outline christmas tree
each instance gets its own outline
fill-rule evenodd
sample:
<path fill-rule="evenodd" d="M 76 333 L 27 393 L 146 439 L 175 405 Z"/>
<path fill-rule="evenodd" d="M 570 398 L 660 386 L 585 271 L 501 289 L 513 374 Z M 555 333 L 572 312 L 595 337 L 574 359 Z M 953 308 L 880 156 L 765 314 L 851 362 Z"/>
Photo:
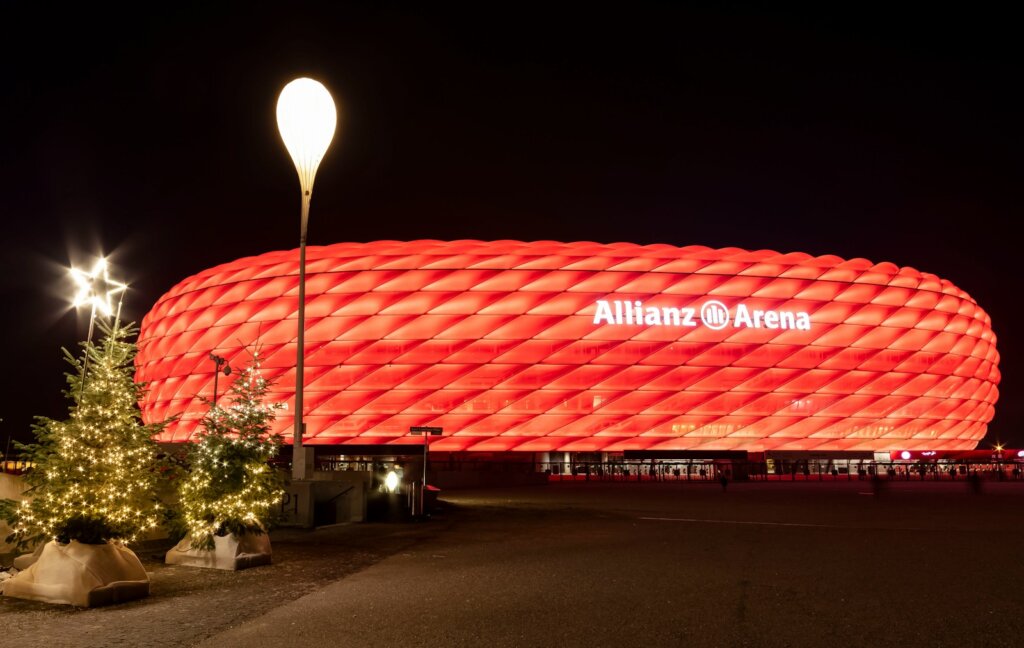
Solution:
<path fill-rule="evenodd" d="M 137 405 L 145 386 L 134 381 L 135 343 L 128 341 L 136 332 L 135 327 L 97 322 L 104 339 L 97 345 L 90 341 L 83 343 L 86 361 L 62 350 L 73 371 L 66 373 L 68 388 L 64 393 L 71 402 L 67 420 L 38 417 L 33 429 L 38 443 L 22 446 L 23 454 L 34 466 L 26 475 L 30 498 L 10 509 L 14 532 L 10 539 L 22 548 L 53 539 L 65 544 L 73 539 L 88 544 L 100 544 L 110 540 L 131 541 L 160 522 L 161 507 L 155 496 L 158 474 L 158 449 L 152 438 L 164 425 L 143 425 Z"/>
<path fill-rule="evenodd" d="M 213 402 L 202 422 L 203 430 L 188 452 L 189 475 L 181 483 L 179 495 L 183 521 L 194 549 L 214 549 L 214 537 L 230 534 L 263 533 L 272 521 L 272 512 L 283 493 L 283 477 L 267 463 L 278 454 L 281 443 L 279 435 L 271 433 L 270 429 L 280 405 L 263 403 L 270 384 L 261 374 L 259 354 L 256 350 L 249 365 L 234 382 L 229 393 L 230 406 L 225 407 Z"/>

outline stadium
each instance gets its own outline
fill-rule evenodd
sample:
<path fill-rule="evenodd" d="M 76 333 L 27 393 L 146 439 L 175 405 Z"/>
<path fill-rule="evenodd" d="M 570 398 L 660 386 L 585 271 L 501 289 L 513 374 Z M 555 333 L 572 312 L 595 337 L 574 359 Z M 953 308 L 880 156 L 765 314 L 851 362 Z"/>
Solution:
<path fill-rule="evenodd" d="M 344 446 L 423 443 L 409 432 L 414 425 L 443 427 L 444 436 L 431 440 L 430 451 L 485 456 L 667 456 L 725 456 L 737 453 L 809 453 L 848 454 L 969 451 L 984 437 L 998 397 L 999 358 L 989 316 L 968 294 L 936 275 L 888 263 L 805 254 L 620 243 L 419 240 L 339 244 L 308 248 L 305 360 L 305 443 L 344 452 Z M 291 408 L 295 389 L 298 252 L 291 249 L 241 259 L 189 276 L 161 297 L 142 322 L 136 376 L 150 387 L 141 409 L 147 423 L 176 417 L 159 440 L 182 443 L 194 435 L 214 388 L 213 352 L 240 367 L 258 346 L 274 400 Z M 276 431 L 291 439 L 292 416 L 278 417 Z"/>

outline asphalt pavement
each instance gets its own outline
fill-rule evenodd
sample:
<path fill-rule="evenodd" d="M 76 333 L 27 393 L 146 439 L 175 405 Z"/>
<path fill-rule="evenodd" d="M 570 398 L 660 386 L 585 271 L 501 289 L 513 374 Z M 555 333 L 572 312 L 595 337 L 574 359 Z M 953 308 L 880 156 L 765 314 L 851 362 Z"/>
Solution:
<path fill-rule="evenodd" d="M 445 528 L 366 568 L 210 637 L 203 646 L 620 646 L 1020 645 L 1024 640 L 1024 569 L 1020 557 L 1024 483 L 987 484 L 983 494 L 973 494 L 965 484 L 896 483 L 876 492 L 867 481 L 827 483 L 736 483 L 724 490 L 716 484 L 558 484 L 504 491 L 452 492 L 444 495 L 445 507 L 433 523 Z"/>

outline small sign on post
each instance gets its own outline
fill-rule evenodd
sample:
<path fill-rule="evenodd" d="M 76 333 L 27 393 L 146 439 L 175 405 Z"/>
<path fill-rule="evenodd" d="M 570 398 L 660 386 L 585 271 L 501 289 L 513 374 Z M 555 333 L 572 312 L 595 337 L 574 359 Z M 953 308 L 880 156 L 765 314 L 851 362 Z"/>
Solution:
<path fill-rule="evenodd" d="M 443 434 L 443 428 L 439 427 L 415 426 L 410 427 L 410 433 L 414 435 L 429 435 L 434 436 Z"/>
<path fill-rule="evenodd" d="M 443 428 L 439 427 L 421 426 L 412 426 L 410 429 L 410 434 L 415 435 L 424 435 L 423 452 L 423 461 L 421 485 L 419 503 L 419 515 L 425 515 L 425 496 L 427 469 L 427 454 L 429 443 L 428 436 L 439 436 L 443 434 Z"/>

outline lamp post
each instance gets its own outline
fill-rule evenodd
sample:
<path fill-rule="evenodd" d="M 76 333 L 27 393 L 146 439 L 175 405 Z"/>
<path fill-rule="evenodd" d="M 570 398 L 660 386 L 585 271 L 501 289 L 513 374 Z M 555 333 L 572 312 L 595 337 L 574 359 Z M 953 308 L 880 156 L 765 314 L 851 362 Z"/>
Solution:
<path fill-rule="evenodd" d="M 7 471 L 9 451 L 11 442 L 11 435 L 9 432 L 8 436 L 7 445 L 4 454 L 4 458 L 3 463 L 0 467 L 0 472 L 5 472 Z M 3 423 L 3 418 L 0 418 L 0 423 Z"/>
<path fill-rule="evenodd" d="M 336 128 L 337 116 L 334 101 L 325 87 L 317 81 L 300 77 L 286 85 L 279 96 L 276 112 L 279 131 L 298 173 L 301 191 L 301 208 L 298 321 L 296 373 L 296 388 L 293 439 L 293 480 L 304 480 L 312 467 L 312 456 L 307 456 L 307 449 L 302 445 L 305 427 L 303 420 L 305 294 L 305 262 L 308 214 L 315 175 L 319 165 L 331 142 Z"/>
<path fill-rule="evenodd" d="M 214 362 L 215 366 L 213 395 L 212 406 L 216 408 L 218 397 L 218 378 L 222 370 L 225 376 L 230 376 L 232 371 L 225 358 L 218 356 L 211 352 L 209 355 L 209 359 Z"/>
<path fill-rule="evenodd" d="M 443 428 L 439 427 L 423 426 L 414 426 L 410 428 L 410 435 L 423 435 L 423 461 L 419 502 L 419 509 L 418 514 L 425 517 L 425 493 L 427 485 L 427 469 L 429 442 L 429 436 L 439 436 L 443 434 Z"/>

